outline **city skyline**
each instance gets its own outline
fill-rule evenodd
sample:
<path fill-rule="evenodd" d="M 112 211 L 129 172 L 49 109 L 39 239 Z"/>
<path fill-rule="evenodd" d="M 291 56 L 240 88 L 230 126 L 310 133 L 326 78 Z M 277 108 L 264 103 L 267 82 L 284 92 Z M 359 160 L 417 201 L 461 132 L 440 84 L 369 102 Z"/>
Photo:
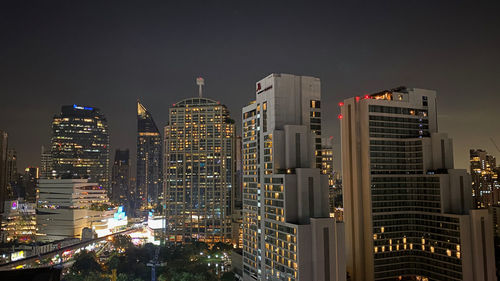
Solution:
<path fill-rule="evenodd" d="M 410 1 L 380 0 L 371 2 L 282 0 L 268 1 L 55 1 L 8 1 L 0 5 L 0 105 L 0 280 L 51 279 L 66 281 L 180 281 L 500 281 L 500 124 L 500 35 L 500 1 Z"/>
<path fill-rule="evenodd" d="M 483 148 L 498 157 L 499 153 L 490 141 L 490 137 L 500 144 L 498 125 L 491 117 L 500 98 L 500 88 L 495 81 L 498 68 L 500 39 L 494 34 L 499 21 L 494 13 L 497 3 L 478 5 L 435 3 L 431 5 L 417 4 L 369 4 L 360 8 L 355 4 L 319 4 L 313 7 L 292 3 L 284 8 L 275 3 L 266 6 L 266 12 L 250 4 L 240 7 L 234 4 L 216 8 L 208 4 L 199 7 L 189 3 L 177 8 L 165 6 L 144 9 L 142 14 L 134 14 L 135 6 L 119 5 L 111 16 L 108 7 L 97 8 L 91 4 L 82 5 L 78 11 L 68 7 L 56 9 L 43 5 L 29 9 L 12 4 L 1 12 L 10 27 L 2 30 L 10 44 L 1 46 L 2 59 L 0 83 L 3 101 L 0 105 L 0 128 L 9 133 L 10 144 L 18 153 L 19 167 L 39 166 L 39 147 L 48 144 L 50 129 L 48 124 L 53 113 L 63 104 L 91 104 L 102 109 L 110 121 L 111 149 L 129 148 L 134 159 L 135 135 L 133 125 L 135 100 L 139 97 L 154 115 L 159 127 L 163 127 L 168 119 L 166 107 L 179 100 L 195 95 L 197 90 L 194 80 L 199 76 L 206 78 L 206 96 L 225 103 L 240 124 L 238 111 L 253 94 L 254 81 L 272 72 L 314 75 L 322 79 L 325 120 L 329 120 L 324 129 L 325 136 L 334 136 L 335 169 L 339 170 L 340 127 L 335 119 L 339 111 L 335 104 L 347 97 L 362 93 L 370 93 L 399 86 L 431 88 L 438 91 L 440 130 L 447 131 L 454 140 L 456 167 L 468 168 L 468 152 L 470 148 Z M 96 11 L 92 23 L 84 23 L 89 11 Z M 283 23 L 303 15 L 304 19 L 288 25 Z M 33 12 L 42 7 L 47 7 L 47 14 Z M 175 17 L 176 12 L 184 13 L 184 18 Z M 133 21 L 127 22 L 127 15 L 133 15 Z M 266 47 L 253 42 L 267 42 Z M 16 113 L 27 112 L 20 118 Z M 281 17 L 272 17 L 278 11 Z M 163 15 L 157 11 L 170 11 Z"/>

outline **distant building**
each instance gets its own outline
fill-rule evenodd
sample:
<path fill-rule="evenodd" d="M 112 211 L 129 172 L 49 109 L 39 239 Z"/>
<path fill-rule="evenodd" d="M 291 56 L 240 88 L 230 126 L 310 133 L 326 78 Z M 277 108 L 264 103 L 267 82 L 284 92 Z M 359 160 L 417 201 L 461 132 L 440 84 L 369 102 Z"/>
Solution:
<path fill-rule="evenodd" d="M 109 178 L 109 133 L 106 119 L 98 108 L 76 105 L 62 106 L 60 113 L 54 116 L 52 124 L 52 143 L 51 150 L 54 175 L 57 177 L 68 178 L 89 178 L 91 182 L 96 182 L 109 192 L 110 188 Z"/>
<path fill-rule="evenodd" d="M 11 148 L 12 149 L 8 149 L 7 156 L 7 179 L 8 183 L 9 183 L 16 180 L 18 171 L 17 166 L 17 153 L 15 149 Z"/>
<path fill-rule="evenodd" d="M 261 280 L 300 281 L 323 280 L 333 281 L 346 280 L 343 224 L 329 217 L 328 188 L 328 176 L 322 173 L 321 120 L 321 97 L 320 82 L 318 78 L 285 74 L 272 74 L 256 83 L 256 100 L 243 108 L 242 116 L 243 170 L 243 277 L 245 281 Z"/>
<path fill-rule="evenodd" d="M 333 143 L 332 145 L 333 137 L 322 137 L 321 140 L 321 150 L 322 162 L 321 173 L 327 175 L 328 177 L 329 202 L 330 216 L 332 217 L 335 210 L 335 195 L 336 197 L 334 186 L 335 186 L 334 181 L 333 158 Z"/>
<path fill-rule="evenodd" d="M 114 163 L 112 169 L 112 201 L 121 205 L 124 205 L 128 207 L 128 203 L 130 196 L 130 175 L 129 154 L 129 150 L 123 150 L 117 149 L 115 153 Z"/>
<path fill-rule="evenodd" d="M 235 166 L 235 183 L 233 196 L 234 206 L 232 210 L 231 223 L 231 230 L 232 232 L 231 237 L 233 246 L 237 248 L 243 248 L 243 233 L 242 224 L 243 220 L 242 211 L 242 196 L 243 178 L 242 145 L 242 137 L 237 135 L 235 145 Z"/>
<path fill-rule="evenodd" d="M 135 202 L 136 208 L 149 206 L 154 207 L 160 202 L 160 197 L 163 197 L 162 176 L 162 140 L 160 132 L 154 121 L 152 116 L 142 104 L 138 100 L 137 105 L 137 162 L 136 193 L 135 197 L 139 200 Z"/>
<path fill-rule="evenodd" d="M 89 183 L 87 179 L 40 179 L 38 191 L 36 211 L 37 215 L 36 218 L 38 231 L 37 240 L 44 242 L 59 240 L 67 238 L 81 238 L 83 228 L 88 227 L 97 232 L 102 231 L 106 232 L 108 229 L 108 219 L 112 217 L 115 211 L 108 203 L 107 191 L 97 183 Z"/>
<path fill-rule="evenodd" d="M 165 150 L 164 171 L 166 191 L 165 195 L 166 213 L 167 222 L 166 233 L 168 241 L 174 242 L 204 241 L 208 243 L 223 242 L 231 243 L 231 218 L 233 205 L 232 194 L 234 186 L 235 162 L 235 126 L 227 108 L 216 101 L 206 98 L 189 98 L 174 104 L 169 110 L 169 124 L 164 128 L 165 142 Z"/>
<path fill-rule="evenodd" d="M 346 227 L 347 268 L 352 281 L 395 280 L 464 280 L 473 281 L 496 280 L 492 220 L 487 210 L 472 210 L 471 180 L 465 169 L 454 169 L 452 140 L 445 134 L 438 132 L 436 91 L 401 87 L 361 97 L 350 98 L 339 104 L 341 108 L 342 156 L 342 175 L 344 210 L 344 220 Z"/>
<path fill-rule="evenodd" d="M 472 178 L 472 189 L 475 206 L 478 208 L 486 208 L 491 205 L 496 205 L 500 204 L 499 198 L 500 194 L 500 184 L 498 171 L 496 165 L 496 160 L 494 156 L 487 154 L 486 150 L 476 149 L 470 149 L 470 171 Z"/>
<path fill-rule="evenodd" d="M 8 146 L 8 136 L 6 132 L 0 130 L 0 214 L 4 212 L 4 204 L 7 198 L 7 184 L 8 180 L 7 175 L 7 168 Z M 0 216 L 0 224 L 2 221 L 2 217 Z"/>
<path fill-rule="evenodd" d="M 52 154 L 50 151 L 46 151 L 44 146 L 42 146 L 41 151 L 41 155 L 40 162 L 41 160 L 40 173 L 40 178 L 45 179 L 51 178 L 54 176 L 53 173 L 53 167 Z"/>
<path fill-rule="evenodd" d="M 38 183 L 39 175 L 39 168 L 37 167 L 27 167 L 24 172 L 23 179 L 24 196 L 23 196 L 27 202 L 34 203 L 36 199 L 36 187 Z"/>
<path fill-rule="evenodd" d="M 35 241 L 36 230 L 36 226 L 35 203 L 31 203 L 20 200 L 5 201 L 5 211 L 2 215 L 4 218 L 1 228 L 3 232 L 2 236 L 6 237 L 6 242 L 12 241 L 25 242 L 29 243 Z"/>
<path fill-rule="evenodd" d="M 18 197 L 13 197 L 17 194 L 16 193 L 17 190 L 14 189 L 18 188 L 18 182 L 19 176 L 17 166 L 17 153 L 15 149 L 11 148 L 9 148 L 7 152 L 7 170 L 6 174 L 7 178 L 7 192 L 5 200 L 6 199 L 11 199 L 16 198 Z"/>

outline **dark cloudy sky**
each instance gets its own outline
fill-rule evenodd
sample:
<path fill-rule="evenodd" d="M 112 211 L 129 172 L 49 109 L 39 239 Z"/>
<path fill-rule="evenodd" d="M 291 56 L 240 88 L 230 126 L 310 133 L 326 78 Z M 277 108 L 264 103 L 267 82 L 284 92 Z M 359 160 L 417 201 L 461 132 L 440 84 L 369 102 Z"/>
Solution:
<path fill-rule="evenodd" d="M 202 76 L 206 78 L 206 95 L 227 105 L 234 117 L 239 120 L 241 107 L 254 98 L 254 82 L 274 72 L 316 76 L 321 78 L 325 133 L 334 136 L 336 147 L 340 146 L 337 102 L 345 98 L 403 85 L 438 90 L 439 128 L 454 138 L 455 164 L 461 168 L 467 168 L 468 148 L 481 147 L 500 157 L 489 138 L 493 137 L 500 146 L 500 1 L 323 1 L 130 1 L 31 1 L 7 0 L 0 3 L 0 129 L 9 132 L 11 146 L 18 150 L 19 166 L 38 165 L 40 145 L 49 145 L 51 117 L 64 105 L 76 103 L 99 107 L 109 119 L 112 148 L 129 148 L 135 152 L 136 109 L 135 102 L 139 97 L 152 113 L 159 127 L 165 126 L 169 104 L 197 94 L 195 77 Z"/>

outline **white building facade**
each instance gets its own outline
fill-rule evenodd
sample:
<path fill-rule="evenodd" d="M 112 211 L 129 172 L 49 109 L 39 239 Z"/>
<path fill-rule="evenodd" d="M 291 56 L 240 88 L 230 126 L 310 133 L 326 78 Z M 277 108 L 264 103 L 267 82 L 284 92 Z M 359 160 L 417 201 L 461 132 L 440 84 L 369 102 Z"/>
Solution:
<path fill-rule="evenodd" d="M 243 109 L 243 141 L 242 155 L 243 163 L 243 277 L 245 281 L 256 280 L 304 280 L 345 280 L 344 243 L 343 224 L 329 218 L 328 195 L 328 176 L 321 174 L 321 107 L 320 82 L 318 78 L 285 74 L 272 74 L 256 83 L 256 100 Z"/>
<path fill-rule="evenodd" d="M 108 226 L 108 219 L 112 218 L 115 211 L 108 203 L 107 192 L 102 187 L 95 183 L 89 183 L 87 179 L 40 179 L 39 186 L 37 192 L 37 213 L 36 217 L 38 233 L 37 240 L 45 242 L 59 240 L 69 238 L 80 238 L 83 228 L 88 227 L 97 232 L 103 231 L 107 232 Z"/>

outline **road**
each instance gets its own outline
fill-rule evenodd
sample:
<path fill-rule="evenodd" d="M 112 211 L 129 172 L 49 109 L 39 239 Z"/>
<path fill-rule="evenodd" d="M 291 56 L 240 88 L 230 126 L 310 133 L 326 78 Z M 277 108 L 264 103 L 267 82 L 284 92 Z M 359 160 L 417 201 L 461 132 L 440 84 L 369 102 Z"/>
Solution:
<path fill-rule="evenodd" d="M 138 229 L 134 227 L 105 236 L 71 245 L 36 256 L 32 256 L 0 265 L 0 271 L 24 268 L 42 267 L 60 265 L 66 268 L 72 257 L 75 252 L 87 248 L 93 248 L 91 249 L 99 248 L 98 251 L 106 247 L 107 243 L 106 241 L 114 236 L 124 234 L 128 234 L 138 230 Z M 39 262 L 49 259 L 51 262 L 42 264 Z"/>

